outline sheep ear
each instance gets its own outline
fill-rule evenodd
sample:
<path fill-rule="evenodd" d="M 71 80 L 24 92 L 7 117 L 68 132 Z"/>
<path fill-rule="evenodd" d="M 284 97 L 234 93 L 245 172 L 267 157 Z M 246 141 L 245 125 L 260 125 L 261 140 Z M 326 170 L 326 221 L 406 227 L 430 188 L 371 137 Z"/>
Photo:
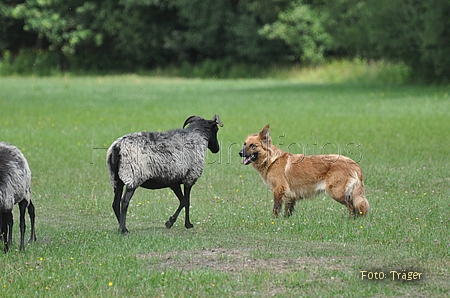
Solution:
<path fill-rule="evenodd" d="M 188 124 L 194 121 L 199 120 L 204 120 L 203 118 L 193 115 L 189 117 L 185 120 L 185 121 L 183 125 L 183 128 Z"/>
<path fill-rule="evenodd" d="M 211 121 L 213 121 L 215 124 L 221 126 L 219 127 L 223 127 L 223 124 L 220 119 L 218 114 L 215 114 Z"/>
<path fill-rule="evenodd" d="M 259 135 L 259 139 L 260 138 L 263 144 L 267 144 L 267 145 L 271 144 L 270 129 L 270 125 L 268 124 L 260 131 Z"/>

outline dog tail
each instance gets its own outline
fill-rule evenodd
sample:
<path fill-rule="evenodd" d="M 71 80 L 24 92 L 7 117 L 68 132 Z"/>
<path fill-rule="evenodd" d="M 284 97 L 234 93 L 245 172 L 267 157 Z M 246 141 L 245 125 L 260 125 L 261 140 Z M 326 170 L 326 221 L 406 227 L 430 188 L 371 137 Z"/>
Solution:
<path fill-rule="evenodd" d="M 353 198 L 353 204 L 357 213 L 356 215 L 361 215 L 365 216 L 368 212 L 369 210 L 369 203 L 367 199 L 364 195 L 360 195 Z"/>
<path fill-rule="evenodd" d="M 352 178 L 347 185 L 345 192 L 345 195 L 348 206 L 353 205 L 352 211 L 354 216 L 365 215 L 369 212 L 369 203 L 366 197 L 364 191 L 364 184 L 361 177 L 355 171 Z"/>

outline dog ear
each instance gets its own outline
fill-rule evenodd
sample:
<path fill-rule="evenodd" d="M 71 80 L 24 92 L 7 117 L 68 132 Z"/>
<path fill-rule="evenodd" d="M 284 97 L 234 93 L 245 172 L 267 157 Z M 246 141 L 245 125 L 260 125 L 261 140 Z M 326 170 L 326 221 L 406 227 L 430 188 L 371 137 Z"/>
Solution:
<path fill-rule="evenodd" d="M 259 135 L 260 141 L 261 139 L 262 144 L 268 147 L 272 142 L 271 143 L 270 130 L 270 125 L 268 124 L 260 131 Z"/>

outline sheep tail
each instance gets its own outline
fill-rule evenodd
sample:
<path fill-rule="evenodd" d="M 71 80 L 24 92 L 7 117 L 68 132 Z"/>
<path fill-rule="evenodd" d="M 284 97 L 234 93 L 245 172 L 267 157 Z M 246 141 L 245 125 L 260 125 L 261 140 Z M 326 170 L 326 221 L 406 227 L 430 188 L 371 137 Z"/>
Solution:
<path fill-rule="evenodd" d="M 108 168 L 110 176 L 110 181 L 113 188 L 114 189 L 115 189 L 119 180 L 119 176 L 120 152 L 120 147 L 117 142 L 114 142 L 109 148 L 107 152 L 107 157 L 106 161 Z"/>

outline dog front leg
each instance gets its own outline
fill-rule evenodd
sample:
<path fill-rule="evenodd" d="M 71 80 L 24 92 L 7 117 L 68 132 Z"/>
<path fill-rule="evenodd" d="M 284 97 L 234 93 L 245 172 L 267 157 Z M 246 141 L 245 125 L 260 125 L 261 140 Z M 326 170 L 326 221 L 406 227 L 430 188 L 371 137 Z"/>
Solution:
<path fill-rule="evenodd" d="M 281 211 L 283 200 L 284 194 L 285 192 L 283 188 L 278 188 L 274 190 L 274 202 L 273 213 L 273 217 L 278 217 Z"/>
<path fill-rule="evenodd" d="M 285 204 L 285 208 L 284 215 L 285 217 L 289 217 L 293 214 L 296 201 L 294 200 L 296 199 L 286 199 Z"/>
<path fill-rule="evenodd" d="M 282 204 L 279 200 L 278 202 L 275 198 L 274 202 L 273 213 L 273 217 L 278 217 L 278 215 L 279 215 L 281 211 Z"/>

